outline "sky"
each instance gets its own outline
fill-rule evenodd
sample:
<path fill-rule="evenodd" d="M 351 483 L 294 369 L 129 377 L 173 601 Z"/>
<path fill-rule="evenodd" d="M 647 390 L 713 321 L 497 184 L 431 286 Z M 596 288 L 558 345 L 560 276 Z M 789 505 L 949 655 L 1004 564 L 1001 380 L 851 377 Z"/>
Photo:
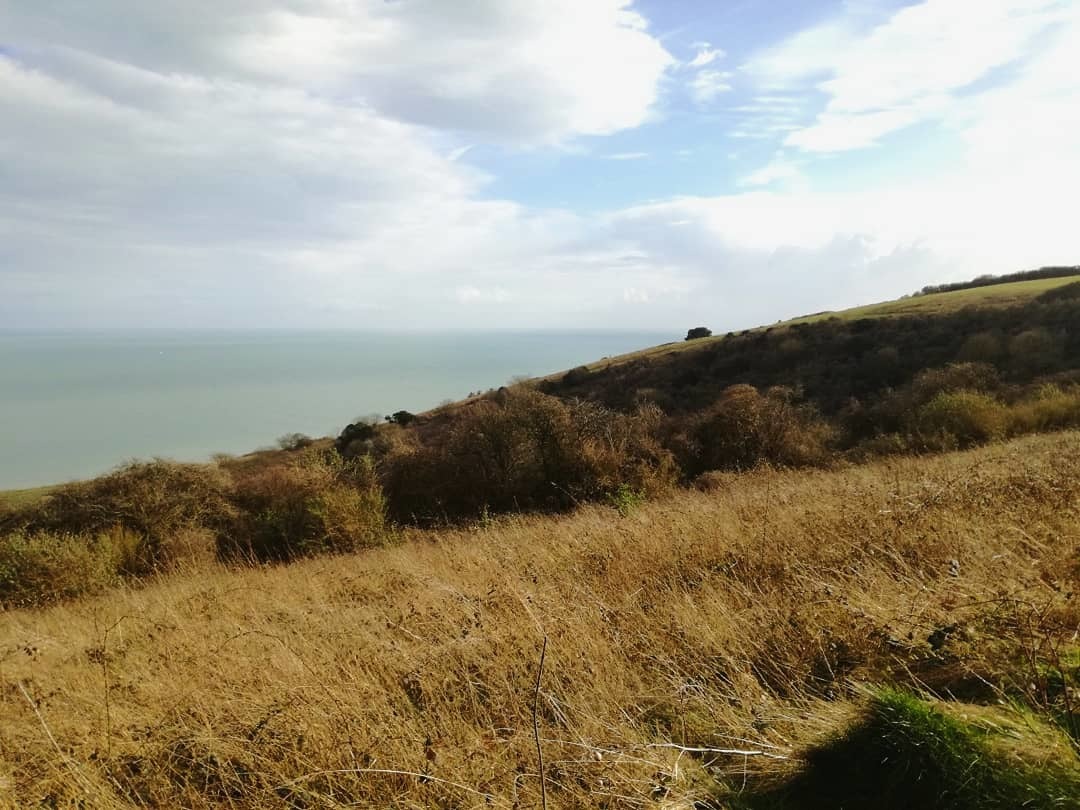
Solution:
<path fill-rule="evenodd" d="M 898 296 L 932 283 L 1080 261 L 1080 0 L 639 0 L 48 0 L 0 0 L 0 328 L 682 328 L 702 324 L 723 331 Z"/>

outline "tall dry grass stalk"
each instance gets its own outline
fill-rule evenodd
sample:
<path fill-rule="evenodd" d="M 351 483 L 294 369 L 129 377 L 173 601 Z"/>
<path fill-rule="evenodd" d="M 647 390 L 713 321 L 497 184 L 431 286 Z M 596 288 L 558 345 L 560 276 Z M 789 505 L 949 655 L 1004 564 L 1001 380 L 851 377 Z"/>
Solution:
<path fill-rule="evenodd" d="M 207 563 L 158 578 L 147 586 L 41 610 L 0 613 L 0 804 L 10 807 L 447 807 L 540 807 L 543 786 L 550 808 L 685 807 L 714 794 L 719 780 L 733 790 L 796 766 L 800 749 L 853 714 L 868 683 L 893 682 L 984 703 L 1006 696 L 1038 704 L 1046 649 L 1068 652 L 1080 624 L 1080 433 L 1063 433 L 948 456 L 893 460 L 833 471 L 762 472 L 717 478 L 709 492 L 684 493 L 636 508 L 623 518 L 610 507 L 590 506 L 561 518 L 508 517 L 471 529 L 413 533 L 401 547 L 236 572 Z M 535 686 L 540 639 L 548 637 L 543 682 Z M 534 699 L 546 772 L 537 774 Z"/>

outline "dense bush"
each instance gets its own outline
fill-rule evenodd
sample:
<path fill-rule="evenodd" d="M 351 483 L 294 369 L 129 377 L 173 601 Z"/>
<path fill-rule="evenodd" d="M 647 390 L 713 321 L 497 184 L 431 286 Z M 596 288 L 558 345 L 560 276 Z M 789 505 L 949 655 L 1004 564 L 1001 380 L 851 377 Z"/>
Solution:
<path fill-rule="evenodd" d="M 1040 387 L 1033 396 L 1017 403 L 1010 409 L 1010 433 L 1020 434 L 1074 427 L 1080 427 L 1080 386 L 1065 390 L 1057 386 L 1048 384 Z"/>
<path fill-rule="evenodd" d="M 116 528 L 125 529 L 139 539 L 137 552 L 128 562 L 128 573 L 137 574 L 155 570 L 174 561 L 173 543 L 187 531 L 201 529 L 216 529 L 230 518 L 231 508 L 225 496 L 229 485 L 228 477 L 222 470 L 210 465 L 180 464 L 161 460 L 145 463 L 132 462 L 96 479 L 64 485 L 54 490 L 39 503 L 8 515 L 2 528 L 8 532 L 21 531 L 28 537 L 39 533 L 96 536 Z"/>
<path fill-rule="evenodd" d="M 37 606 L 99 591 L 118 583 L 140 555 L 141 538 L 125 529 L 115 529 L 95 536 L 60 534 L 42 531 L 31 533 L 19 530 L 0 538 L 0 606 L 7 607 Z"/>
<path fill-rule="evenodd" d="M 987 442 L 1005 435 L 1009 421 L 1008 410 L 992 396 L 971 390 L 941 391 L 914 414 L 914 430 L 921 444 L 928 449 L 943 449 L 964 448 Z"/>
<path fill-rule="evenodd" d="M 993 364 L 1002 356 L 1003 350 L 1001 338 L 993 333 L 989 332 L 979 332 L 968 337 L 961 346 L 957 359 L 962 362 Z"/>
<path fill-rule="evenodd" d="M 1056 366 L 1060 360 L 1062 342 L 1046 328 L 1037 327 L 1024 330 L 1012 338 L 1009 344 L 1009 353 L 1014 367 L 1042 373 Z"/>
<path fill-rule="evenodd" d="M 356 455 L 360 454 L 353 448 L 373 439 L 376 433 L 376 424 L 372 421 L 360 420 L 348 425 L 335 440 L 335 448 L 341 455 Z"/>
<path fill-rule="evenodd" d="M 385 417 L 385 421 L 388 423 L 404 426 L 408 425 L 416 420 L 416 415 L 406 410 L 399 410 Z"/>
<path fill-rule="evenodd" d="M 661 415 L 655 408 L 643 407 L 630 414 L 619 413 L 595 404 L 566 402 L 524 387 L 515 387 L 463 410 L 445 432 L 425 444 L 385 456 L 379 463 L 391 511 L 400 520 L 430 522 L 496 511 L 562 509 L 584 500 L 598 500 L 626 485 L 637 491 L 652 492 L 669 485 L 678 477 L 673 458 L 657 441 Z"/>
<path fill-rule="evenodd" d="M 811 406 L 797 404 L 795 394 L 789 389 L 776 387 L 763 394 L 751 385 L 734 385 L 725 390 L 715 404 L 691 420 L 690 435 L 691 441 L 683 457 L 684 468 L 691 475 L 710 470 L 729 470 L 750 469 L 764 462 L 787 466 L 803 466 L 821 463 L 827 456 L 832 430 L 817 415 Z"/>
<path fill-rule="evenodd" d="M 346 460 L 333 452 L 308 451 L 291 463 L 264 468 L 237 480 L 230 495 L 232 518 L 221 527 L 218 536 L 218 549 L 221 557 L 231 559 L 242 558 L 254 561 L 280 561 L 327 552 L 346 552 L 382 544 L 387 538 L 384 500 L 370 460 L 365 458 Z"/>
<path fill-rule="evenodd" d="M 588 377 L 564 376 L 544 380 L 540 390 L 564 399 L 589 399 L 618 410 L 630 410 L 645 391 L 671 415 L 689 414 L 710 407 L 728 386 L 747 383 L 762 391 L 778 385 L 798 388 L 826 419 L 835 423 L 854 398 L 862 405 L 862 416 L 842 442 L 850 445 L 880 433 L 901 430 L 896 420 L 877 425 L 868 419 L 882 398 L 911 385 L 917 375 L 929 369 L 942 369 L 960 360 L 992 368 L 990 387 L 964 385 L 997 394 L 1003 387 L 1026 386 L 1038 379 L 1073 371 L 1080 353 L 1080 298 L 1036 299 L 1015 306 L 973 307 L 947 312 L 928 312 L 902 316 L 848 320 L 829 318 L 766 330 L 747 331 L 720 341 L 693 341 L 686 349 L 593 368 Z M 1044 330 L 1043 339 L 1022 338 L 1013 346 L 1013 340 L 1028 330 Z M 1022 358 L 1042 348 L 1047 350 L 1031 364 Z"/>

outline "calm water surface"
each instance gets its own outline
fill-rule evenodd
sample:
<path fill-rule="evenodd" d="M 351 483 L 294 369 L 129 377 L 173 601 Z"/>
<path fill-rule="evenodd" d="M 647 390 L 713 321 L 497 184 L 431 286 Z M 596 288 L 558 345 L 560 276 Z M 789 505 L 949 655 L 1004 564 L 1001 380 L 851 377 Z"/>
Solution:
<path fill-rule="evenodd" d="M 658 332 L 440 332 L 395 334 L 384 332 L 114 332 L 0 332 L 0 489 L 34 486 L 96 475 L 127 459 L 159 456 L 198 461 L 216 452 L 243 453 L 271 443 L 286 432 L 332 435 L 358 416 L 399 410 L 422 411 L 446 399 L 505 384 L 514 376 L 544 374 L 680 337 Z"/>

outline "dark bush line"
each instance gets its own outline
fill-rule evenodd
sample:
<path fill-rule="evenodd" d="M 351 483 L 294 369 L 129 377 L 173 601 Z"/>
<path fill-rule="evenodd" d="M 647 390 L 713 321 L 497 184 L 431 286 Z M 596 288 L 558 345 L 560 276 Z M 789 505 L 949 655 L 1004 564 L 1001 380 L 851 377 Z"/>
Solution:
<path fill-rule="evenodd" d="M 1075 275 L 1080 276 L 1080 266 L 1069 267 L 1048 267 L 1002 275 L 987 274 L 969 281 L 937 285 L 928 285 L 913 295 L 917 296 L 956 291 L 1010 283 L 1021 281 L 1039 280 L 1066 277 Z"/>
<path fill-rule="evenodd" d="M 895 390 L 911 384 L 922 371 L 961 362 L 985 363 L 994 367 L 1001 391 L 1031 384 L 1037 379 L 1077 373 L 1080 356 L 1080 298 L 1064 297 L 1054 289 L 1025 304 L 1006 308 L 971 308 L 952 313 L 847 321 L 835 318 L 774 329 L 733 335 L 719 341 L 703 341 L 693 349 L 594 369 L 584 380 L 567 377 L 543 381 L 539 390 L 564 399 L 578 398 L 597 402 L 617 410 L 628 411 L 644 398 L 671 415 L 688 414 L 710 407 L 728 386 L 747 383 L 762 391 L 780 385 L 794 389 L 832 423 L 856 401 L 859 409 L 872 408 Z M 843 428 L 856 442 L 878 433 L 875 425 L 866 425 L 867 432 L 859 433 L 857 421 Z"/>

